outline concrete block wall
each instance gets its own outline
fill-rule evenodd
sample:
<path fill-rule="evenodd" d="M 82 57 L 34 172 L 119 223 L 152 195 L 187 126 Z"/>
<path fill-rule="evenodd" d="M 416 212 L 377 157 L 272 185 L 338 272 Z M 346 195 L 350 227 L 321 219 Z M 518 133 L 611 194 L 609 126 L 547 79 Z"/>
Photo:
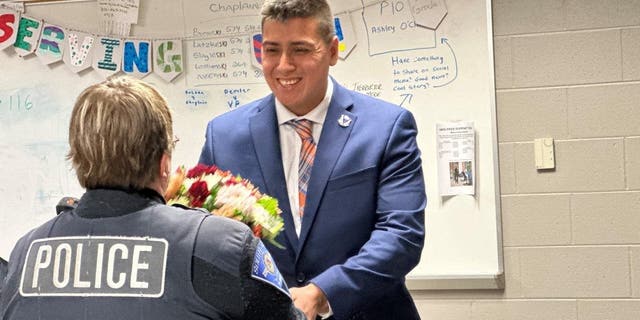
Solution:
<path fill-rule="evenodd" d="M 602 320 L 640 320 L 640 0 L 496 0 L 491 2 L 493 14 L 496 94 L 506 289 L 502 290 L 419 291 L 412 293 L 423 319 L 454 320 Z M 533 139 L 554 137 L 556 168 L 551 171 L 537 171 L 535 167 Z"/>

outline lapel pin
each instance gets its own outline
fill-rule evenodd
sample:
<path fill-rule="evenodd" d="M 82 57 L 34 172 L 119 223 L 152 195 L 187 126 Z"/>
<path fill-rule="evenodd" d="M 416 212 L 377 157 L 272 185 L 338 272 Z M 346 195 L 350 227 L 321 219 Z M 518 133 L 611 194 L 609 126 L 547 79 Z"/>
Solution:
<path fill-rule="evenodd" d="M 351 124 L 352 120 L 348 115 L 343 114 L 339 117 L 338 121 L 338 124 L 342 127 L 347 127 Z"/>

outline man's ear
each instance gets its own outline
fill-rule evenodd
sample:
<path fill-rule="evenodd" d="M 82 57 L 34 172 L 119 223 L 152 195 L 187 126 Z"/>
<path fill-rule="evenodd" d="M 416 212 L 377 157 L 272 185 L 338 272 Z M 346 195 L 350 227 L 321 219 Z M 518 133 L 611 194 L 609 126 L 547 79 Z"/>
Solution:
<path fill-rule="evenodd" d="M 334 36 L 330 44 L 329 48 L 331 57 L 330 61 L 330 65 L 332 66 L 336 65 L 339 57 L 339 39 L 335 36 Z"/>

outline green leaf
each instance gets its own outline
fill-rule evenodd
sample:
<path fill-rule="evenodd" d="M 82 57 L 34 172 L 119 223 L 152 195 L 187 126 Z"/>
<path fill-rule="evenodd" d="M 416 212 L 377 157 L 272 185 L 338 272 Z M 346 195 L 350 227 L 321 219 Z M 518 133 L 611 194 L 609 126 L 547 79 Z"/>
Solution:
<path fill-rule="evenodd" d="M 205 200 L 205 201 L 203 204 L 203 208 L 211 212 L 215 209 L 215 200 L 216 202 L 215 196 L 209 195 Z"/>
<path fill-rule="evenodd" d="M 275 239 L 267 239 L 267 241 L 276 247 L 280 249 L 285 249 L 285 246 L 284 246 L 276 241 Z"/>
<path fill-rule="evenodd" d="M 204 208 L 211 212 L 215 209 L 217 209 L 215 205 L 218 190 L 219 190 L 220 187 L 221 186 L 217 185 L 211 189 L 210 194 L 205 200 L 203 207 Z"/>
<path fill-rule="evenodd" d="M 275 198 L 266 195 L 259 199 L 258 199 L 257 203 L 265 209 L 269 214 L 273 216 L 277 216 L 278 214 L 278 200 Z"/>

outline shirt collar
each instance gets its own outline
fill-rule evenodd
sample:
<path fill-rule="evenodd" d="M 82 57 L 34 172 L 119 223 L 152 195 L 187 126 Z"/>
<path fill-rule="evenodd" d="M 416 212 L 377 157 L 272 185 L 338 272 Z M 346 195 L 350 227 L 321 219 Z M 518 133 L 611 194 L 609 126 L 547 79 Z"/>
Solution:
<path fill-rule="evenodd" d="M 289 110 L 276 98 L 275 99 L 276 115 L 277 113 L 278 124 L 281 125 L 291 120 L 296 119 L 307 119 L 317 124 L 323 124 L 325 118 L 332 98 L 333 90 L 333 81 L 328 77 L 328 83 L 326 92 L 325 96 L 318 106 L 317 106 L 308 113 L 302 116 L 298 116 Z"/>

